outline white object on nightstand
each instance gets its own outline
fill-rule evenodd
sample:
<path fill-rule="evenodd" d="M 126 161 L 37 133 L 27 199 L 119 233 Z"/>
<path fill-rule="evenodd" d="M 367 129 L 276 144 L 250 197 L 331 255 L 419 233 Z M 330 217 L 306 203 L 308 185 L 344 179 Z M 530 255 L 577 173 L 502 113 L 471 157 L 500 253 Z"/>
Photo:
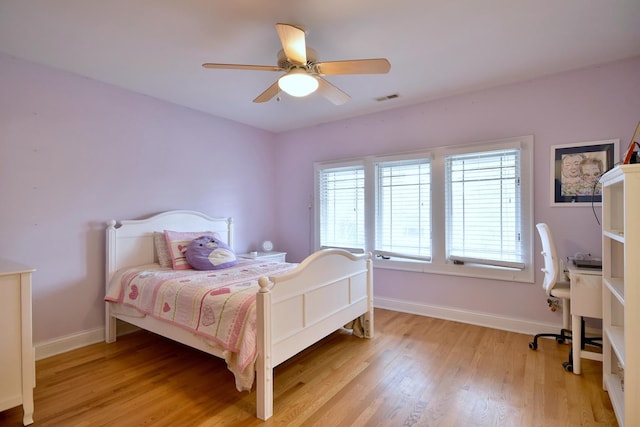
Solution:
<path fill-rule="evenodd" d="M 286 252 L 272 251 L 262 251 L 260 252 L 254 252 L 242 254 L 237 254 L 237 258 L 260 260 L 266 260 L 280 262 L 285 262 Z"/>
<path fill-rule="evenodd" d="M 35 361 L 32 340 L 31 276 L 34 269 L 11 261 L 0 259 L 0 326 L 0 391 L 0 411 L 22 405 L 24 413 L 23 424 L 28 425 L 33 423 L 34 402 L 33 397 L 33 390 L 35 386 Z"/>
<path fill-rule="evenodd" d="M 273 250 L 273 244 L 270 240 L 266 240 L 262 243 L 262 247 L 263 251 L 268 252 L 274 251 Z"/>

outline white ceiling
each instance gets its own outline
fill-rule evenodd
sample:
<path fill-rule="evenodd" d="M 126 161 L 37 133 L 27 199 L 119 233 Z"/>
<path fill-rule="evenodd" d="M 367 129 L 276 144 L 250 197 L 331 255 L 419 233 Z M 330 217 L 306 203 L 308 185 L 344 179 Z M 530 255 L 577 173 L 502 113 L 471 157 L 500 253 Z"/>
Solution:
<path fill-rule="evenodd" d="M 281 132 L 485 88 L 640 55 L 640 0 L 208 0 L 0 0 L 0 52 L 68 71 L 137 92 L 267 130 Z M 260 105 L 251 101 L 278 78 L 278 72 L 203 69 L 200 64 L 207 62 L 276 65 L 276 55 L 281 46 L 274 25 L 279 22 L 303 26 L 307 31 L 307 45 L 317 50 L 321 61 L 386 57 L 392 63 L 389 75 L 330 76 L 326 79 L 352 96 L 352 100 L 338 107 L 317 94 L 298 100 L 285 95 Z M 397 93 L 400 97 L 380 103 L 374 99 Z"/>

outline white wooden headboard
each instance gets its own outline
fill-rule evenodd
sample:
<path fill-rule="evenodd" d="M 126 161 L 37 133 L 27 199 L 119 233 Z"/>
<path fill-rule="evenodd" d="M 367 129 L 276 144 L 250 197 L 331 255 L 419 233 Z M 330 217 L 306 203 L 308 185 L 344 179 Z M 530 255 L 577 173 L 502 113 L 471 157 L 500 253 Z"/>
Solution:
<path fill-rule="evenodd" d="M 165 230 L 182 231 L 215 231 L 233 249 L 233 222 L 231 217 L 222 217 L 214 218 L 200 212 L 185 210 L 173 210 L 154 215 L 146 219 L 117 221 L 111 220 L 107 222 L 106 237 L 106 286 L 115 272 L 123 268 L 157 262 L 154 245 L 154 232 L 161 232 Z"/>

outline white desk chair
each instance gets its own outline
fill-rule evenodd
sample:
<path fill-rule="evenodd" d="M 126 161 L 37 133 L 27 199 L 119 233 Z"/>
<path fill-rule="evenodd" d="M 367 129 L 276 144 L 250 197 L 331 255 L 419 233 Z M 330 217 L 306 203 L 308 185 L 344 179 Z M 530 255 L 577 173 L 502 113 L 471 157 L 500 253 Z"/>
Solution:
<path fill-rule="evenodd" d="M 529 344 L 529 348 L 536 351 L 538 344 L 538 338 L 543 337 L 554 337 L 558 343 L 563 343 L 567 340 L 571 340 L 570 319 L 570 283 L 561 268 L 559 260 L 557 256 L 556 249 L 550 230 L 547 224 L 543 223 L 538 223 L 536 227 L 540 236 L 543 250 L 541 252 L 544 258 L 544 268 L 541 269 L 545 274 L 543 283 L 543 287 L 549 297 L 555 297 L 562 300 L 563 320 L 563 326 L 559 334 L 553 333 L 543 333 L 535 335 L 533 340 Z"/>
<path fill-rule="evenodd" d="M 562 299 L 563 321 L 563 327 L 559 334 L 549 333 L 543 333 L 535 335 L 533 340 L 529 344 L 529 348 L 533 350 L 537 350 L 537 342 L 540 337 L 554 337 L 558 343 L 563 343 L 567 340 L 572 340 L 572 334 L 570 328 L 571 311 L 570 306 L 570 283 L 561 267 L 561 264 L 557 256 L 556 248 L 548 225 L 544 223 L 538 223 L 536 227 L 540 236 L 543 250 L 541 252 L 544 258 L 544 267 L 542 270 L 545 274 L 543 286 L 548 296 Z M 584 334 L 584 319 L 582 318 L 581 337 L 575 338 L 580 340 L 582 350 L 586 344 L 601 347 L 601 337 L 587 338 Z M 571 373 L 573 370 L 573 351 L 571 350 L 569 356 L 569 360 L 563 363 L 563 368 Z"/>

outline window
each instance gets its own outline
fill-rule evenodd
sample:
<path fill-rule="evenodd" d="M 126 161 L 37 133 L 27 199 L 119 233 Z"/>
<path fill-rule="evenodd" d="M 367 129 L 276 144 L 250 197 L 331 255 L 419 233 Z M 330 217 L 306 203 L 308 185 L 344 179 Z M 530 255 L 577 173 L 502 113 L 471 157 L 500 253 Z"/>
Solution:
<path fill-rule="evenodd" d="M 468 262 L 523 269 L 524 265 L 522 258 L 520 208 L 520 149 L 508 149 L 507 150 L 471 153 L 445 156 L 447 259 L 460 263 Z"/>
<path fill-rule="evenodd" d="M 316 163 L 316 172 L 316 247 L 340 247 L 359 252 L 368 251 L 375 254 L 374 267 L 517 281 L 533 282 L 532 148 L 534 139 L 529 136 L 469 145 L 437 148 L 424 152 L 390 156 L 368 157 L 348 162 Z"/>
<path fill-rule="evenodd" d="M 318 180 L 317 187 L 320 199 L 319 224 L 321 247 L 338 247 L 360 252 L 364 251 L 365 245 L 365 173 L 362 164 L 342 167 L 322 169 L 317 176 Z"/>
<path fill-rule="evenodd" d="M 381 161 L 375 163 L 376 175 L 375 254 L 380 256 L 419 259 L 429 261 L 431 257 L 431 193 L 430 184 L 431 176 L 430 159 L 411 159 L 396 161 Z"/>

